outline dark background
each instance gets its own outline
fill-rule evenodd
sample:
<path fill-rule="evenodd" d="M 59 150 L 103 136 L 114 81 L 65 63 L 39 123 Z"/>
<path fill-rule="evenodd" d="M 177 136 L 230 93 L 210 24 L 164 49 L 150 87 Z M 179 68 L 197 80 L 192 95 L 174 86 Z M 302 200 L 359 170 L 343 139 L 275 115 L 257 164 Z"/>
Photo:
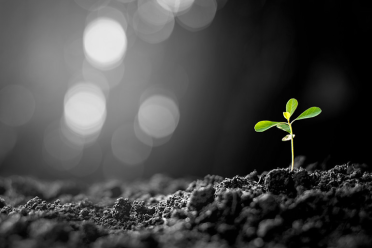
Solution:
<path fill-rule="evenodd" d="M 370 111 L 371 56 L 372 6 L 368 1 L 284 1 L 228 0 L 218 1 L 219 7 L 211 26 L 199 31 L 189 31 L 176 24 L 170 38 L 159 44 L 152 44 L 136 39 L 136 43 L 127 53 L 124 63 L 130 63 L 130 54 L 138 49 L 150 53 L 152 63 L 157 63 L 152 72 L 150 83 L 162 81 L 172 70 L 172 64 L 181 64 L 187 73 L 189 82 L 187 90 L 179 99 L 180 121 L 171 139 L 164 145 L 153 148 L 150 156 L 138 169 L 124 166 L 117 178 L 127 180 L 150 176 L 157 173 L 165 173 L 174 177 L 193 176 L 201 177 L 207 174 L 218 174 L 223 176 L 244 175 L 255 169 L 260 172 L 279 167 L 287 167 L 291 162 L 290 143 L 280 141 L 285 133 L 274 128 L 262 133 L 256 133 L 252 127 L 260 120 L 284 121 L 282 113 L 289 98 L 296 98 L 299 103 L 295 116 L 312 106 L 319 106 L 324 111 L 317 118 L 294 122 L 294 143 L 295 155 L 306 155 L 306 163 L 326 162 L 331 166 L 348 162 L 371 164 L 369 119 Z M 31 120 L 24 125 L 12 129 L 17 135 L 17 142 L 9 152 L 0 154 L 0 176 L 17 175 L 30 175 L 46 179 L 63 178 L 93 181 L 105 179 L 100 168 L 88 175 L 80 178 L 65 172 L 56 171 L 46 166 L 41 153 L 43 132 L 48 125 L 62 114 L 63 95 L 67 88 L 67 83 L 72 74 L 63 60 L 63 48 L 68 40 L 84 28 L 87 11 L 71 1 L 54 0 L 20 1 L 0 0 L 0 87 L 12 84 L 19 84 L 28 88 L 36 97 L 36 110 Z M 113 121 L 123 107 L 118 99 L 124 99 L 118 89 L 107 101 L 107 118 L 99 139 L 103 157 L 110 152 L 110 138 L 117 121 Z M 44 73 L 55 82 L 47 87 L 36 82 Z M 35 58 L 44 47 L 52 52 L 46 57 Z M 163 61 L 157 62 L 158 51 L 162 51 Z"/>

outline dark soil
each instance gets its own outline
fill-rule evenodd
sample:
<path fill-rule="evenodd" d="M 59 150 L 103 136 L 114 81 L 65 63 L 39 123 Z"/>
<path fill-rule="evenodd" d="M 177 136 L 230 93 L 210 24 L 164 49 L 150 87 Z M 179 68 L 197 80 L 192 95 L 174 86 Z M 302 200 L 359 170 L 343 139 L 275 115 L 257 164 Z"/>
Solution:
<path fill-rule="evenodd" d="M 193 247 L 208 248 L 239 247 L 269 247 L 274 248 L 328 247 L 351 248 L 372 247 L 372 173 L 366 171 L 358 165 L 345 164 L 326 171 L 297 169 L 292 172 L 288 169 L 277 169 L 258 175 L 255 171 L 244 177 L 225 178 L 208 175 L 203 179 L 190 182 L 186 180 L 175 180 L 158 174 L 148 181 L 126 184 L 116 181 L 91 185 L 63 182 L 41 182 L 30 178 L 16 177 L 0 179 L 0 248 L 7 247 L 80 247 L 108 248 L 115 247 L 152 247 Z"/>

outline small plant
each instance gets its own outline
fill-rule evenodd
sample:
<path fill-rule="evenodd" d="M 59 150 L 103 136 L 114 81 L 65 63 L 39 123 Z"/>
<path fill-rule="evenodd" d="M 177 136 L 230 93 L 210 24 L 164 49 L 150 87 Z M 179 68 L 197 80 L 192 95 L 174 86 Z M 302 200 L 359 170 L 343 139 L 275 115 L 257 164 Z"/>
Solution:
<path fill-rule="evenodd" d="M 315 117 L 321 113 L 321 109 L 318 107 L 312 107 L 303 112 L 303 113 L 291 122 L 290 121 L 290 117 L 292 116 L 298 105 L 298 101 L 296 99 L 292 98 L 287 102 L 286 107 L 286 112 L 283 112 L 283 114 L 288 123 L 284 122 L 262 121 L 258 122 L 255 126 L 254 128 L 256 132 L 262 132 L 267 130 L 270 128 L 275 126 L 280 129 L 289 133 L 289 134 L 285 136 L 282 140 L 282 141 L 286 141 L 291 140 L 292 160 L 292 166 L 291 170 L 293 171 L 294 165 L 294 157 L 293 138 L 296 136 L 293 134 L 293 130 L 292 125 L 294 121 L 309 118 Z"/>

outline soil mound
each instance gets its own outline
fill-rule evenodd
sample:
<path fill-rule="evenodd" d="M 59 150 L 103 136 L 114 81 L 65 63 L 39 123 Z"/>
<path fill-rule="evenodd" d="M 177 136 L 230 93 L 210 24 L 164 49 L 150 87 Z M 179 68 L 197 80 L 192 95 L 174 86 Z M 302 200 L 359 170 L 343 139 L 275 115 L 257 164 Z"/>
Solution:
<path fill-rule="evenodd" d="M 41 182 L 35 179 L 19 177 L 0 178 L 0 247 L 72 247 L 115 248 L 119 247 L 140 248 L 172 247 L 218 248 L 233 247 L 272 248 L 325 247 L 353 248 L 372 247 L 372 173 L 365 171 L 361 166 L 346 164 L 336 166 L 332 169 L 324 171 L 317 170 L 311 171 L 300 168 L 293 171 L 286 169 L 275 169 L 260 175 L 255 171 L 243 177 L 223 178 L 219 176 L 209 175 L 202 179 L 191 182 L 183 179 L 174 179 L 161 175 L 156 175 L 148 181 L 126 184 L 117 181 L 88 185 L 65 182 Z"/>

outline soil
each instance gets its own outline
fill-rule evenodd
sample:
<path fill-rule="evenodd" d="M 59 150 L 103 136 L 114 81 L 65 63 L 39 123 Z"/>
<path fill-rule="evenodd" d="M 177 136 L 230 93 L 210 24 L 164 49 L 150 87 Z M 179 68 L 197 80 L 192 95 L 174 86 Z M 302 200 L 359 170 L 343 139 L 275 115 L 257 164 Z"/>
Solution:
<path fill-rule="evenodd" d="M 311 166 L 305 169 L 297 168 L 293 171 L 287 168 L 280 168 L 259 174 L 255 171 L 245 176 L 226 178 L 214 175 L 208 175 L 202 179 L 191 181 L 184 179 L 172 179 L 163 175 L 156 175 L 147 181 L 128 184 L 116 181 L 87 185 L 63 181 L 53 182 L 43 182 L 35 179 L 23 177 L 0 178 L 0 248 L 11 247 L 42 247 L 145 248 L 169 247 L 222 248 L 228 247 L 269 248 L 329 247 L 348 248 L 372 247 L 372 174 L 360 165 L 343 164 L 328 170 L 314 170 Z"/>

